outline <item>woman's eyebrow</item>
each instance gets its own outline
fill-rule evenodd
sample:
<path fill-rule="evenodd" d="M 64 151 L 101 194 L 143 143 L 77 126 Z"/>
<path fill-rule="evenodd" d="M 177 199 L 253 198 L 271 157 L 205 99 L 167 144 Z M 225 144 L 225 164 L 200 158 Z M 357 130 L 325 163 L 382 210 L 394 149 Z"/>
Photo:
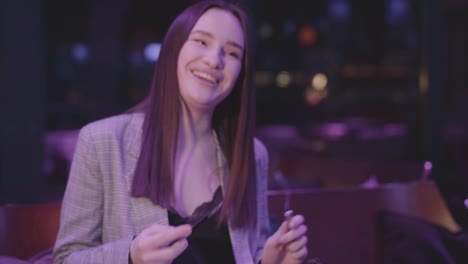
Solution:
<path fill-rule="evenodd" d="M 214 38 L 213 34 L 212 34 L 209 32 L 202 30 L 195 30 L 190 33 L 191 34 L 195 34 L 197 33 L 205 36 L 210 38 Z M 227 43 L 228 44 L 237 48 L 243 51 L 244 49 L 242 45 L 234 41 L 228 40 Z"/>

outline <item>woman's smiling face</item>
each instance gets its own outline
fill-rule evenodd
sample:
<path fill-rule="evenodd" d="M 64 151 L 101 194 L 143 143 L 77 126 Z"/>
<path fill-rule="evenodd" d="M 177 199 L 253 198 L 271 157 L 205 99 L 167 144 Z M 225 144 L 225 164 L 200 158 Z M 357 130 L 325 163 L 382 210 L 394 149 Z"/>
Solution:
<path fill-rule="evenodd" d="M 244 50 L 244 33 L 238 19 L 231 13 L 222 9 L 217 8 L 213 8 L 208 10 L 202 15 L 194 26 L 188 38 L 182 47 L 179 54 L 177 68 L 177 73 L 181 97 L 185 104 L 192 110 L 211 111 L 225 98 L 229 95 L 239 75 L 242 65 Z"/>

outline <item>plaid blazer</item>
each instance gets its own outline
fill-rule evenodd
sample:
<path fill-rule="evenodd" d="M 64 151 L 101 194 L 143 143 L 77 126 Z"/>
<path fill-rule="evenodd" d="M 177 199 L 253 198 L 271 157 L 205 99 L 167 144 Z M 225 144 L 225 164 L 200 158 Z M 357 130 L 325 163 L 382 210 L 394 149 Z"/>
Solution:
<path fill-rule="evenodd" d="M 54 249 L 54 263 L 88 264 L 93 263 L 128 263 L 129 247 L 133 237 L 152 224 L 168 224 L 167 210 L 152 203 L 148 198 L 135 198 L 130 196 L 133 174 L 141 147 L 141 133 L 144 116 L 140 112 L 115 116 L 91 123 L 83 127 L 80 131 L 62 204 L 60 226 Z M 255 147 L 257 182 L 257 226 L 250 230 L 235 228 L 228 224 L 233 251 L 236 262 L 244 264 L 258 263 L 261 257 L 264 244 L 270 233 L 267 198 L 267 179 L 268 157 L 267 151 L 261 142 L 255 138 Z M 223 189 L 228 176 L 223 155 L 218 153 L 218 164 L 222 169 Z"/>

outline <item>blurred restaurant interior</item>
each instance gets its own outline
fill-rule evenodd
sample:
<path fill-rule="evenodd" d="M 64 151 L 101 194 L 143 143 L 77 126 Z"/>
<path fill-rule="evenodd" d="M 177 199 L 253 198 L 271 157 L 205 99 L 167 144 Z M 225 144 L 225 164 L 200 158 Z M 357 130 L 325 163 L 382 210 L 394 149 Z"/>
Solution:
<path fill-rule="evenodd" d="M 381 218 L 386 209 L 428 221 L 432 226 L 445 227 L 452 234 L 464 234 L 464 239 L 455 250 L 448 248 L 455 262 L 430 262 L 435 263 L 458 263 L 468 252 L 468 135 L 468 51 L 468 0 L 243 0 L 251 13 L 255 46 L 257 121 L 256 135 L 267 147 L 270 157 L 269 190 L 273 226 L 285 200 L 289 198 L 310 224 L 310 256 L 317 256 L 317 263 L 407 263 L 389 261 L 384 257 L 394 253 L 386 243 Z M 160 43 L 169 24 L 182 9 L 196 0 L 127 0 L 61 1 L 57 0 L 25 1 L 6 0 L 0 3 L 0 102 L 3 107 L 2 146 L 0 169 L 0 217 L 9 205 L 39 205 L 61 201 L 79 129 L 87 123 L 126 111 L 145 97 L 159 53 Z M 0 220 L 0 229 L 7 229 L 7 220 Z M 4 249 L 0 242 L 0 255 L 8 255 Z M 7 232 L 0 232 L 4 240 Z"/>

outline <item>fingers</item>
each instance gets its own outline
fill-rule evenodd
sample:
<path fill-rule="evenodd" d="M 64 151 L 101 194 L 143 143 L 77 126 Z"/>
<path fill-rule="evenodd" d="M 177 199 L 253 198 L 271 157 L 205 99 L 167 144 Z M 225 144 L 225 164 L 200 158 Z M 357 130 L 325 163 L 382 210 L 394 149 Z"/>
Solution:
<path fill-rule="evenodd" d="M 262 263 L 303 263 L 307 257 L 308 253 L 307 244 L 308 240 L 306 235 L 307 231 L 307 228 L 304 224 L 304 217 L 301 215 L 295 215 L 289 220 L 283 222 L 275 233 L 268 238 L 265 244 L 262 259 Z"/>
<path fill-rule="evenodd" d="M 282 235 L 280 239 L 279 238 L 279 243 L 283 244 L 287 244 L 299 239 L 300 237 L 305 236 L 307 231 L 307 227 L 304 225 L 302 225 L 294 229 L 290 229 L 286 234 Z"/>
<path fill-rule="evenodd" d="M 154 243 L 154 247 L 158 248 L 162 248 L 167 247 L 171 245 L 177 241 L 181 239 L 184 239 L 190 235 L 192 231 L 192 229 L 190 225 L 183 225 L 179 226 L 167 226 L 167 228 L 163 231 L 154 234 Z"/>
<path fill-rule="evenodd" d="M 308 254 L 308 251 L 306 246 L 301 247 L 298 251 L 292 252 L 288 251 L 288 255 L 289 254 L 294 258 L 298 260 L 299 260 L 300 263 L 304 263 L 302 262 L 307 258 Z"/>
<path fill-rule="evenodd" d="M 290 221 L 285 223 L 287 226 L 288 231 L 280 236 L 278 242 L 283 245 L 286 249 L 289 255 L 298 260 L 304 260 L 307 256 L 308 252 L 307 249 L 307 245 L 308 239 L 306 235 L 307 231 L 307 227 L 304 223 L 304 217 L 301 215 L 295 215 Z"/>
<path fill-rule="evenodd" d="M 186 249 L 188 243 L 186 239 L 191 233 L 192 229 L 190 225 L 171 226 L 155 224 L 143 230 L 132 242 L 130 246 L 130 253 L 133 263 L 146 263 L 158 261 L 171 261 Z"/>
<path fill-rule="evenodd" d="M 185 230 L 182 232 L 189 232 L 190 229 L 191 231 L 191 226 L 187 224 L 187 225 L 174 226 L 157 224 L 153 224 L 142 231 L 141 234 L 152 235 L 156 235 L 164 233 L 180 232 L 178 231 L 174 231 L 180 229 Z"/>
<path fill-rule="evenodd" d="M 288 232 L 288 226 L 287 222 L 283 222 L 278 229 L 272 236 L 272 239 L 278 240 L 284 235 Z"/>
<path fill-rule="evenodd" d="M 191 233 L 191 225 L 171 226 L 155 224 L 143 230 L 137 238 L 139 239 L 137 241 L 140 249 L 156 249 L 169 246 L 170 245 L 179 239 L 188 237 Z"/>
<path fill-rule="evenodd" d="M 306 236 L 301 236 L 300 238 L 292 242 L 287 246 L 287 250 L 290 252 L 295 252 L 299 251 L 303 248 L 306 247 L 307 243 L 308 240 Z"/>
<path fill-rule="evenodd" d="M 166 247 L 155 250 L 150 252 L 147 257 L 152 260 L 156 259 L 167 260 L 172 260 L 176 258 L 178 256 L 187 248 L 188 244 L 188 243 L 187 239 L 183 238 L 176 241 L 170 245 Z"/>
<path fill-rule="evenodd" d="M 294 229 L 303 224 L 305 220 L 303 216 L 303 215 L 298 214 L 298 215 L 293 216 L 289 222 L 288 223 L 288 228 L 290 229 Z"/>

